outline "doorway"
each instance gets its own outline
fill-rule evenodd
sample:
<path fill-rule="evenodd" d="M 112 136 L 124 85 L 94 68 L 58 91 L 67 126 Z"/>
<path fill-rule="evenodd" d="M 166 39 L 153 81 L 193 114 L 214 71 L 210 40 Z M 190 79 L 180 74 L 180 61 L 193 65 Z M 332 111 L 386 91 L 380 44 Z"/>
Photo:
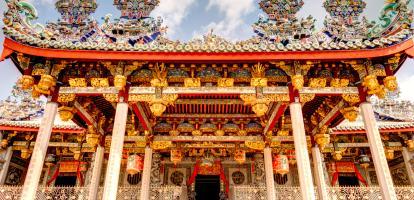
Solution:
<path fill-rule="evenodd" d="M 76 176 L 58 176 L 55 181 L 55 186 L 60 187 L 72 187 L 76 186 L 76 182 L 77 178 Z"/>
<path fill-rule="evenodd" d="M 348 175 L 340 175 L 338 179 L 339 185 L 342 186 L 347 186 L 356 187 L 360 186 L 358 178 L 354 175 L 350 175 L 346 174 Z"/>
<path fill-rule="evenodd" d="M 196 200 L 219 200 L 220 186 L 220 177 L 218 176 L 198 175 L 197 175 L 195 184 Z"/>

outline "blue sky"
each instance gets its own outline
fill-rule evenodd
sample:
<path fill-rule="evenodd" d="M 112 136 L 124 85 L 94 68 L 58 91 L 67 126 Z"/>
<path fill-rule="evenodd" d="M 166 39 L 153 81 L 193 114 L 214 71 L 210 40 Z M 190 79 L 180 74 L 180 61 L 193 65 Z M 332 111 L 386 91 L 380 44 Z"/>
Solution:
<path fill-rule="evenodd" d="M 258 16 L 261 12 L 257 4 L 258 0 L 161 0 L 161 4 L 153 13 L 154 16 L 163 16 L 165 24 L 169 27 L 168 32 L 168 37 L 175 40 L 188 40 L 194 37 L 199 37 L 208 32 L 211 28 L 216 33 L 228 39 L 234 40 L 247 39 L 253 35 L 250 25 L 258 19 Z M 7 60 L 0 63 L 0 99 L 6 98 L 9 94 L 12 86 L 20 75 L 11 62 Z M 397 75 L 402 92 L 400 97 L 414 101 L 414 93 L 410 88 L 414 83 L 414 61 L 410 59 L 406 63 L 402 68 Z M 327 11 L 322 7 L 323 0 L 306 0 L 303 9 L 297 14 L 301 17 L 306 17 L 310 15 L 317 19 L 317 27 L 321 28 Z M 43 23 L 49 21 L 55 21 L 59 16 L 54 7 L 54 0 L 27 0 L 35 5 L 39 14 L 38 22 Z M 97 11 L 92 16 L 96 19 L 100 19 L 110 12 L 114 17 L 119 16 L 119 12 L 112 4 L 113 0 L 97 0 L 99 5 Z M 371 20 L 376 20 L 383 5 L 381 0 L 366 0 L 367 6 L 364 14 Z M 3 13 L 6 6 L 4 0 L 0 0 L 0 13 Z M 1 32 L 0 41 L 2 42 L 4 37 Z"/>

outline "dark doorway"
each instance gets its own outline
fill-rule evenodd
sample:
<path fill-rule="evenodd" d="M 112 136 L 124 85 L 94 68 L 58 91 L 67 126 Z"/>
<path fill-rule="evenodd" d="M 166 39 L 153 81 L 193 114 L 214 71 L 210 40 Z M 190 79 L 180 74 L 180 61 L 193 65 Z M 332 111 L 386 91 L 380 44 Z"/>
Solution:
<path fill-rule="evenodd" d="M 195 190 L 196 192 L 196 200 L 219 200 L 220 186 L 220 177 L 218 176 L 214 176 L 198 175 L 196 178 Z"/>
<path fill-rule="evenodd" d="M 76 181 L 77 177 L 75 176 L 58 176 L 55 181 L 55 186 L 62 187 L 71 187 L 76 186 Z"/>
<path fill-rule="evenodd" d="M 344 176 L 339 176 L 339 180 L 338 178 L 339 184 L 341 186 L 360 186 L 358 178 L 354 175 L 346 175 Z"/>

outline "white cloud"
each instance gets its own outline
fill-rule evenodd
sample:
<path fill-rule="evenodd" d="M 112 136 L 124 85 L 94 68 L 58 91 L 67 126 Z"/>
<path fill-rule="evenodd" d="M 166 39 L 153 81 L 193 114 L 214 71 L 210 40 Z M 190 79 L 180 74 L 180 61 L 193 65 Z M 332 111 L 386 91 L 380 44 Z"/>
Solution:
<path fill-rule="evenodd" d="M 202 31 L 206 32 L 213 28 L 215 33 L 228 39 L 234 39 L 232 40 L 242 39 L 249 36 L 250 26 L 246 24 L 243 18 L 246 15 L 255 11 L 257 7 L 254 0 L 209 0 L 209 3 L 206 9 L 209 10 L 215 8 L 220 12 L 224 14 L 224 18 L 220 21 L 211 23 L 203 27 Z M 193 35 L 200 35 L 198 32 Z"/>
<path fill-rule="evenodd" d="M 168 26 L 168 35 L 171 36 L 175 34 L 176 32 L 176 28 L 179 27 L 184 19 L 188 14 L 191 6 L 195 1 L 196 0 L 162 0 L 159 6 L 152 12 L 152 16 L 161 16 L 164 20 L 164 24 Z"/>
<path fill-rule="evenodd" d="M 414 101 L 414 94 L 413 89 L 414 81 L 414 77 L 413 73 L 414 71 L 412 67 L 414 64 L 414 59 L 407 59 L 403 66 L 401 68 L 396 75 L 397 75 L 397 80 L 399 81 L 400 89 L 400 97 L 405 100 L 407 100 Z"/>

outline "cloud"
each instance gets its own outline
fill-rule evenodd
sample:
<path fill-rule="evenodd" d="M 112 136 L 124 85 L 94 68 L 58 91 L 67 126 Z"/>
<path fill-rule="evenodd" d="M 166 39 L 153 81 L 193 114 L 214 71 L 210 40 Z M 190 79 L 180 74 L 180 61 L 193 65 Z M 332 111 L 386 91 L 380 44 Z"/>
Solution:
<path fill-rule="evenodd" d="M 194 0 L 162 0 L 159 6 L 152 12 L 152 16 L 161 16 L 164 20 L 164 24 L 168 26 L 168 35 L 171 36 L 175 34 L 177 29 L 181 24 L 184 19 L 188 14 L 191 6 L 196 1 Z"/>
<path fill-rule="evenodd" d="M 397 75 L 397 80 L 399 81 L 400 89 L 400 97 L 405 100 L 407 100 L 414 101 L 414 94 L 412 90 L 414 83 L 414 76 L 413 74 L 414 70 L 412 67 L 414 64 L 414 59 L 407 59 L 403 66 L 401 68 L 396 75 Z"/>
<path fill-rule="evenodd" d="M 205 8 L 208 10 L 215 8 L 221 13 L 224 14 L 224 18 L 220 21 L 216 22 L 212 22 L 202 28 L 203 34 L 211 29 L 213 29 L 215 33 L 227 39 L 235 40 L 244 39 L 250 36 L 250 32 L 251 30 L 250 26 L 245 23 L 244 18 L 247 15 L 253 12 L 257 9 L 254 0 L 209 0 L 208 6 Z M 196 36 L 200 35 L 197 31 L 192 35 Z"/>

